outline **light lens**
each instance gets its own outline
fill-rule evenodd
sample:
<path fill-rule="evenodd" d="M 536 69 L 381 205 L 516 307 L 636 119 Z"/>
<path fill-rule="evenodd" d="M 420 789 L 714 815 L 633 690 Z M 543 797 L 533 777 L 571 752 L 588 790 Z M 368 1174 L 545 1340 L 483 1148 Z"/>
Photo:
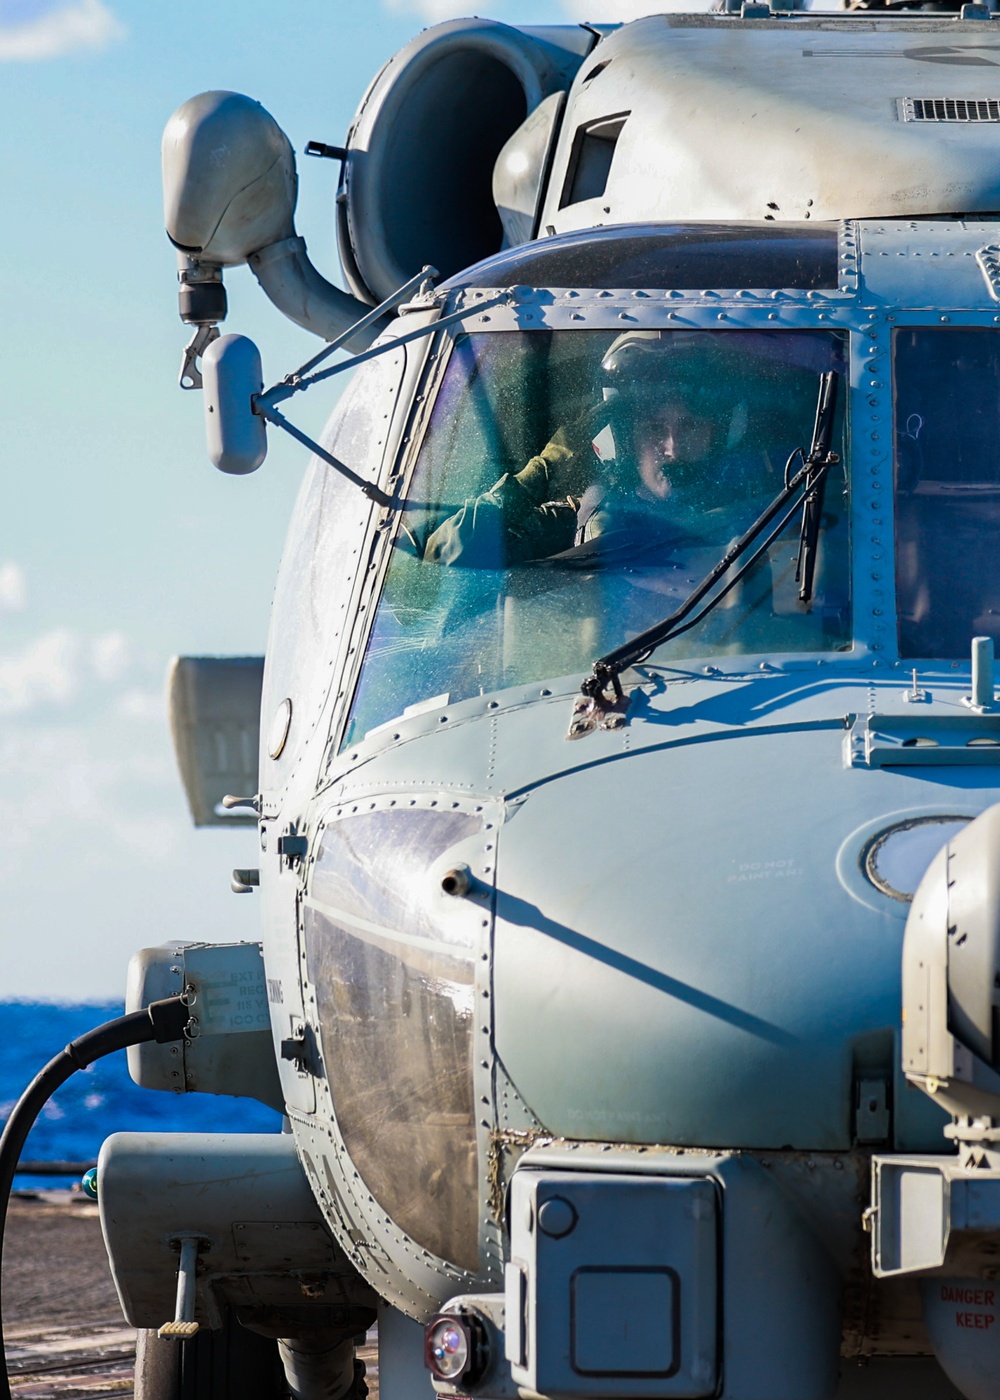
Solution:
<path fill-rule="evenodd" d="M 963 816 L 935 815 L 902 822 L 884 831 L 868 844 L 864 857 L 864 871 L 871 883 L 889 897 L 905 903 L 911 902 L 923 876 L 940 849 L 968 824 L 969 818 Z"/>
<path fill-rule="evenodd" d="M 466 1328 L 454 1318 L 436 1319 L 429 1327 L 426 1336 L 426 1359 L 428 1367 L 439 1380 L 452 1381 L 460 1379 L 468 1370 L 471 1354 L 470 1337 Z"/>
<path fill-rule="evenodd" d="M 284 698 L 275 712 L 269 731 L 267 743 L 269 756 L 275 760 L 279 758 L 285 748 L 290 728 L 293 706 L 291 698 Z"/>

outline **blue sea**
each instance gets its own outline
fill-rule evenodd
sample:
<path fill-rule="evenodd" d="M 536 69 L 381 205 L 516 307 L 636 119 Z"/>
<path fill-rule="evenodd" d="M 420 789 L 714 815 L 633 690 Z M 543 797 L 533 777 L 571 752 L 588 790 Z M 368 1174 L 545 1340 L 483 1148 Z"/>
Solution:
<path fill-rule="evenodd" d="M 140 1089 L 129 1078 L 125 1051 L 110 1055 L 71 1077 L 49 1101 L 30 1134 L 21 1160 L 82 1162 L 95 1160 L 104 1138 L 117 1131 L 267 1132 L 280 1130 L 280 1115 L 252 1100 L 193 1093 L 181 1095 Z M 19 1096 L 42 1067 L 71 1040 L 123 1012 L 122 1003 L 55 1004 L 19 1002 L 0 1003 L 0 1021 L 6 1028 L 0 1048 L 0 1122 L 4 1122 Z M 70 1186 L 72 1178 L 17 1176 L 14 1189 Z"/>

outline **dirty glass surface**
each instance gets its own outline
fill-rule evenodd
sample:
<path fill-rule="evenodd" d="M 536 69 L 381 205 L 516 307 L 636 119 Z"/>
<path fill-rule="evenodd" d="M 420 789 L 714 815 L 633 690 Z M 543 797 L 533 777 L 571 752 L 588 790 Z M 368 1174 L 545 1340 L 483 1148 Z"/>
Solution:
<path fill-rule="evenodd" d="M 446 286 L 506 287 L 519 284 L 547 288 L 618 288 L 623 289 L 778 288 L 803 290 L 838 287 L 838 241 L 836 229 L 777 224 L 763 231 L 759 225 L 721 224 L 702 224 L 641 226 L 592 229 L 531 243 L 492 258 L 453 278 Z"/>
<path fill-rule="evenodd" d="M 445 372 L 414 473 L 364 660 L 345 743 L 398 716 L 408 706 L 439 697 L 461 700 L 477 694 L 588 670 L 595 658 L 671 614 L 780 490 L 791 454 L 810 445 L 821 372 L 843 369 L 844 338 L 824 331 L 780 332 L 653 331 L 585 332 L 486 333 L 459 338 Z M 652 663 L 678 658 L 845 648 L 849 643 L 848 511 L 845 467 L 833 468 L 826 488 L 814 598 L 802 605 L 794 578 L 799 522 L 797 514 L 750 572 L 702 623 L 658 649 Z M 833 443 L 844 458 L 842 416 Z"/>
<path fill-rule="evenodd" d="M 291 518 L 275 591 L 267 649 L 262 702 L 260 773 L 265 789 L 279 785 L 324 701 L 358 566 L 359 541 L 371 504 L 358 488 L 314 456 L 307 471 Z M 360 367 L 345 390 L 323 436 L 323 446 L 365 479 L 374 479 L 378 471 L 403 370 L 405 351 L 390 351 Z M 269 739 L 276 710 L 286 699 L 291 701 L 291 719 L 285 744 L 277 760 L 269 758 Z"/>
<path fill-rule="evenodd" d="M 474 951 L 461 931 L 473 925 L 435 920 L 428 906 L 430 862 L 479 829 L 479 819 L 459 812 L 403 811 L 368 813 L 333 822 L 325 827 L 304 916 L 307 968 L 317 996 L 322 1044 L 337 1121 L 350 1156 L 365 1185 L 392 1220 L 423 1248 L 474 1273 L 478 1268 L 478 1170 L 473 1095 Z"/>
<path fill-rule="evenodd" d="M 904 657 L 969 658 L 971 637 L 980 634 L 1000 639 L 1000 332 L 991 329 L 921 328 L 895 331 L 894 354 L 897 608 L 900 655 Z"/>

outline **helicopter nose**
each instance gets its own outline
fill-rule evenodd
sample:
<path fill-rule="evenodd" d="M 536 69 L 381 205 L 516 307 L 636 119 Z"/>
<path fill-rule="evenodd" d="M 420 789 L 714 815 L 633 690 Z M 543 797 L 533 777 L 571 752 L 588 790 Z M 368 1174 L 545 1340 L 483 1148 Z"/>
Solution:
<path fill-rule="evenodd" d="M 628 756 L 627 803 L 615 764 L 598 765 L 538 788 L 503 828 L 497 877 L 493 975 L 496 1053 L 531 1113 L 551 1132 L 571 1138 L 700 1146 L 745 1145 L 845 1151 L 851 1146 L 852 1038 L 883 1031 L 898 1020 L 898 956 L 890 941 L 873 938 L 869 915 L 838 881 L 835 845 L 827 854 L 797 809 L 788 750 L 801 741 L 785 733 L 775 744 L 772 767 L 746 744 L 727 744 L 725 792 L 705 787 L 705 754 L 696 746 L 665 747 Z M 815 901 L 825 919 L 810 922 L 808 957 L 803 950 L 803 908 Z"/>

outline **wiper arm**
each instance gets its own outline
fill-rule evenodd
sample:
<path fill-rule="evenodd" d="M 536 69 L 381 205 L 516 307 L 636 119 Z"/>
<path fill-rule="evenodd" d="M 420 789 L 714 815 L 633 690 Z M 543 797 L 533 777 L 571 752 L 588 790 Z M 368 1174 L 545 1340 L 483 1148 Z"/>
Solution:
<path fill-rule="evenodd" d="M 810 451 L 804 463 L 807 470 L 806 491 L 803 501 L 795 581 L 800 584 L 799 601 L 809 603 L 813 596 L 818 541 L 828 468 L 840 459 L 830 451 L 835 416 L 837 384 L 835 373 L 830 372 L 821 376 L 815 421 Z"/>
<path fill-rule="evenodd" d="M 802 602 L 811 599 L 824 485 L 829 468 L 841 459 L 830 448 L 836 405 L 838 378 L 836 370 L 820 374 L 815 423 L 809 453 L 798 447 L 788 459 L 784 487 L 671 615 L 598 659 L 581 685 L 568 737 L 581 737 L 597 726 L 613 728 L 623 724 L 628 703 L 619 680 L 622 671 L 647 659 L 658 646 L 698 624 L 717 606 L 758 561 L 798 511 L 802 510 L 797 578 Z M 744 557 L 755 543 L 757 547 L 719 591 L 711 593 L 738 560 Z M 792 475 L 791 467 L 797 456 L 803 460 L 800 469 Z M 781 517 L 761 543 L 757 543 L 776 517 Z M 694 613 L 705 598 L 705 605 Z"/>
<path fill-rule="evenodd" d="M 266 391 L 253 395 L 251 401 L 253 413 L 286 432 L 363 492 L 369 498 L 382 508 L 403 511 L 423 508 L 423 503 L 408 502 L 384 491 L 376 484 L 365 480 L 289 421 L 277 408 L 278 404 L 320 382 L 349 370 L 371 359 L 433 334 L 470 316 L 472 309 L 465 307 L 389 340 L 382 342 L 322 370 L 316 368 L 361 330 L 382 320 L 412 292 L 425 285 L 429 288 L 431 280 L 439 275 L 435 268 L 427 264 L 422 270 L 292 373 Z M 511 293 L 505 292 L 475 304 L 476 313 L 510 301 Z"/>

